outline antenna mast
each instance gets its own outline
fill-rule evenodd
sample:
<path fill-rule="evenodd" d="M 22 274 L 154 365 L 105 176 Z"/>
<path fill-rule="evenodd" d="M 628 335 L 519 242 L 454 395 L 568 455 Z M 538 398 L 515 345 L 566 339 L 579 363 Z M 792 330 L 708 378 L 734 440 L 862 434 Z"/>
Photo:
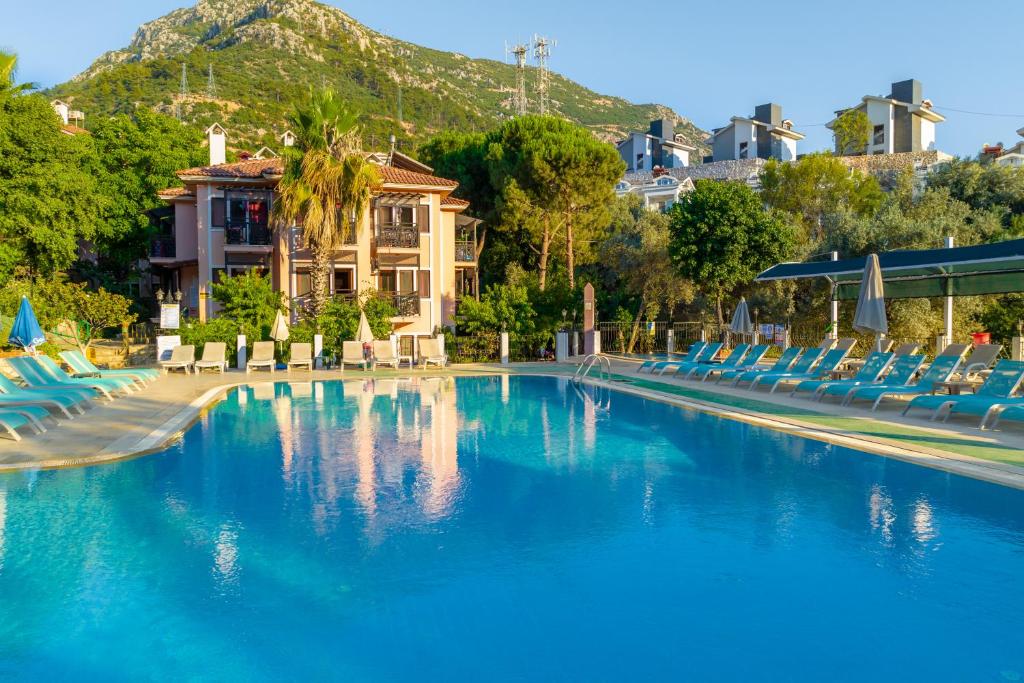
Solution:
<path fill-rule="evenodd" d="M 214 77 L 212 63 L 208 65 L 207 97 L 212 99 L 216 97 L 216 87 Z"/>
<path fill-rule="evenodd" d="M 547 114 L 549 99 L 550 74 L 548 66 L 548 60 L 551 54 L 551 48 L 558 43 L 554 40 L 535 34 L 533 41 L 534 57 L 537 63 L 538 74 L 537 93 L 539 104 L 539 111 L 541 115 Z"/>
<path fill-rule="evenodd" d="M 516 87 L 513 96 L 513 108 L 516 116 L 522 116 L 526 115 L 528 107 L 526 84 L 526 63 L 529 45 L 520 43 L 514 45 L 509 52 L 515 57 L 516 79 Z"/>
<path fill-rule="evenodd" d="M 182 63 L 181 68 L 181 72 L 180 89 L 177 104 L 176 102 L 175 115 L 180 122 L 182 119 L 182 105 L 188 94 L 187 68 L 185 63 Z"/>

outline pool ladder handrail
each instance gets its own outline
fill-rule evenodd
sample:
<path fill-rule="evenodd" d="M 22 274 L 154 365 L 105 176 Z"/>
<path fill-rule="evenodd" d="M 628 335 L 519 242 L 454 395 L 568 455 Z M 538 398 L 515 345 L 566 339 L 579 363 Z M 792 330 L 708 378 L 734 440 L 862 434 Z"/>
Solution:
<path fill-rule="evenodd" d="M 610 360 L 601 354 L 589 354 L 583 360 L 576 369 L 572 379 L 573 383 L 578 384 L 588 375 L 595 365 L 599 365 L 601 374 L 599 378 L 605 380 L 610 380 L 612 372 L 611 367 Z"/>

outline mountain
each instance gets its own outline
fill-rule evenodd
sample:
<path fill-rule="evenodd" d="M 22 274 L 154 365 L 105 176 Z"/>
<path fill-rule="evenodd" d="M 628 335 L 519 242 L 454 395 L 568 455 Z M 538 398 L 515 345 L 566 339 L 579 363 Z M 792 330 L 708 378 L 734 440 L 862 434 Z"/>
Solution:
<path fill-rule="evenodd" d="M 147 106 L 171 114 L 180 111 L 183 120 L 204 127 L 219 121 L 229 132 L 231 145 L 237 149 L 278 146 L 289 108 L 313 86 L 331 85 L 367 116 L 364 127 L 367 145 L 382 148 L 392 133 L 406 149 L 441 129 L 485 130 L 512 113 L 512 90 L 516 81 L 515 67 L 498 61 L 472 58 L 393 39 L 360 24 L 339 9 L 310 0 L 200 0 L 194 7 L 179 9 L 139 27 L 129 47 L 103 54 L 85 71 L 51 90 L 50 95 L 69 101 L 91 117 Z M 598 94 L 557 74 L 551 74 L 550 107 L 557 114 L 591 128 L 601 138 L 612 140 L 631 130 L 645 130 L 649 120 L 664 116 L 678 120 L 676 131 L 703 150 L 704 132 L 666 107 L 654 104 L 633 104 L 620 98 Z M 530 66 L 526 79 L 532 104 L 537 71 Z M 187 79 L 186 95 L 181 95 L 182 65 Z M 443 18 L 438 20 L 438 36 L 447 33 Z"/>

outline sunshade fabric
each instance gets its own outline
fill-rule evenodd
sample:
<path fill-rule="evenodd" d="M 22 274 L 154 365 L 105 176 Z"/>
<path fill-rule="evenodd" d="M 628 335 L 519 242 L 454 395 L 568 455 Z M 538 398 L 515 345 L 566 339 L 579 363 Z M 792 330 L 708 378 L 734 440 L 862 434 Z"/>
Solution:
<path fill-rule="evenodd" d="M 278 342 L 283 342 L 288 340 L 290 334 L 288 326 L 284 316 L 279 310 L 273 324 L 270 335 L 272 339 Z"/>
<path fill-rule="evenodd" d="M 867 257 L 866 266 L 863 272 L 863 280 L 860 287 L 858 302 L 853 322 L 853 328 L 858 331 L 868 333 L 884 334 L 888 332 L 888 327 L 885 306 L 885 293 L 879 259 L 876 254 L 872 254 Z"/>
<path fill-rule="evenodd" d="M 46 338 L 44 333 L 39 324 L 33 309 L 27 297 L 22 297 L 19 309 L 11 329 L 8 340 L 10 344 L 26 349 L 30 349 L 45 342 Z"/>
<path fill-rule="evenodd" d="M 366 343 L 372 343 L 375 339 L 367 319 L 365 313 L 361 311 L 360 319 L 355 341 Z"/>
<path fill-rule="evenodd" d="M 996 243 L 963 247 L 886 252 L 878 256 L 884 279 L 886 295 L 889 299 L 928 298 L 1024 292 L 1024 239 Z M 766 281 L 824 277 L 836 284 L 835 295 L 838 300 L 854 300 L 858 298 L 866 257 L 845 260 L 778 264 L 760 274 L 755 280 Z"/>
<path fill-rule="evenodd" d="M 751 334 L 753 331 L 753 325 L 750 317 L 748 304 L 743 297 L 738 304 L 729 329 L 734 333 L 739 334 Z"/>

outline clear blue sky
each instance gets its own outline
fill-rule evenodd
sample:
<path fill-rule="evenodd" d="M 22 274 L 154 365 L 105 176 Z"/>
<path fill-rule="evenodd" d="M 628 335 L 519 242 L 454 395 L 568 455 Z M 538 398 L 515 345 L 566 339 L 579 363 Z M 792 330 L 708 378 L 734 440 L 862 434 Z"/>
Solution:
<path fill-rule="evenodd" d="M 796 0 L 777 4 L 752 1 L 632 3 L 587 0 L 521 0 L 503 3 L 460 0 L 431 3 L 408 0 L 337 0 L 330 2 L 376 30 L 426 46 L 502 60 L 504 43 L 540 32 L 558 39 L 552 60 L 553 69 L 598 91 L 640 102 L 659 102 L 670 106 L 705 129 L 723 125 L 731 115 L 749 115 L 756 104 L 776 100 L 806 138 L 802 152 L 829 146 L 831 137 L 822 125 L 835 109 L 855 103 L 865 94 L 887 94 L 890 82 L 914 76 L 923 82 L 925 94 L 948 119 L 938 130 L 938 147 L 953 154 L 975 154 L 983 142 L 1015 142 L 1015 129 L 1024 126 L 1024 93 L 1019 33 L 1024 26 L 1024 2 L 1017 0 L 954 1 L 950 0 L 866 0 L 844 3 Z M 0 46 L 17 51 L 21 59 L 20 78 L 50 85 L 69 79 L 103 51 L 127 45 L 137 25 L 185 4 L 190 0 L 105 0 L 96 4 L 65 0 L 11 1 L 4 10 L 6 20 L 0 28 Z M 1011 116 L 982 116 L 950 111 L 956 109 Z"/>

